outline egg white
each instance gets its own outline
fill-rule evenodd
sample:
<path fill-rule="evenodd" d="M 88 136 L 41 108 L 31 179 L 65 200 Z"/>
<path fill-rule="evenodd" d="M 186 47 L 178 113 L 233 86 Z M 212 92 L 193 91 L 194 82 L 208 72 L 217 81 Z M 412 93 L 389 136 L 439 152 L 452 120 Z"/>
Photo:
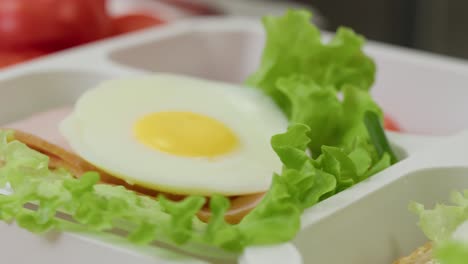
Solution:
<path fill-rule="evenodd" d="M 211 195 L 215 193 L 226 195 L 240 195 L 261 192 L 269 188 L 273 173 L 281 170 L 282 164 L 270 146 L 271 136 L 286 131 L 288 121 L 272 100 L 261 92 L 247 87 L 168 74 L 157 74 L 149 76 L 107 81 L 83 94 L 76 104 L 73 113 L 61 123 L 60 130 L 71 146 L 80 156 L 101 169 L 132 184 L 136 184 L 162 191 L 178 194 L 188 194 Z M 132 132 L 135 122 L 144 115 L 162 111 L 187 111 L 205 115 L 221 121 L 235 133 L 241 145 L 233 152 L 212 158 L 181 157 L 157 151 L 138 142 Z"/>

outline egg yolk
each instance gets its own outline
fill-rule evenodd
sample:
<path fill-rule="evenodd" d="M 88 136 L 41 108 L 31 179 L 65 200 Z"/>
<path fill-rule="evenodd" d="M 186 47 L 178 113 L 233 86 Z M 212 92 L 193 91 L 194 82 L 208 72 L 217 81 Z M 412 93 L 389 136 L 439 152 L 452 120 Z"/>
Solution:
<path fill-rule="evenodd" d="M 138 141 L 147 146 L 159 151 L 179 156 L 196 157 L 213 157 L 228 153 L 234 150 L 239 144 L 238 139 L 232 130 L 219 121 L 207 116 L 190 112 L 175 112 L 170 111 L 162 112 L 152 113 L 142 117 L 136 123 L 134 127 L 134 133 Z"/>

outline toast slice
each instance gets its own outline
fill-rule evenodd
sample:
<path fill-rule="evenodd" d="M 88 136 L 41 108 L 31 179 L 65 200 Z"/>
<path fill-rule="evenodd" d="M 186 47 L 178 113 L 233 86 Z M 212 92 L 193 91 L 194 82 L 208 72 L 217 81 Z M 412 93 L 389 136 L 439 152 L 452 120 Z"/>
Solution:
<path fill-rule="evenodd" d="M 438 264 L 438 262 L 432 259 L 432 244 L 433 243 L 429 242 L 412 252 L 411 255 L 402 258 L 393 263 L 395 264 Z"/>
<path fill-rule="evenodd" d="M 101 183 L 124 186 L 126 188 L 151 197 L 156 197 L 161 193 L 167 198 L 176 201 L 183 199 L 185 196 L 162 192 L 150 189 L 137 185 L 132 185 L 96 167 L 66 148 L 52 143 L 30 133 L 8 128 L 8 130 L 13 130 L 15 139 L 25 144 L 30 148 L 49 156 L 49 169 L 64 168 L 71 172 L 74 176 L 78 177 L 89 171 L 94 171 L 99 173 L 101 177 Z M 231 206 L 225 215 L 225 219 L 228 223 L 235 224 L 239 223 L 244 217 L 260 203 L 266 193 L 258 193 L 246 195 L 230 197 Z M 198 218 L 204 222 L 208 222 L 211 216 L 211 212 L 208 206 L 208 201 L 203 208 L 197 214 Z"/>

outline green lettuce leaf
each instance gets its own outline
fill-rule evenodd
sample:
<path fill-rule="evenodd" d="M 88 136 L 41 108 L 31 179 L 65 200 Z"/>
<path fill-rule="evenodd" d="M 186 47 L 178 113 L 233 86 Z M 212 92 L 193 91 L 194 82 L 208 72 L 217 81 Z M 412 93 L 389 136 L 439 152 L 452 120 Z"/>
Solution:
<path fill-rule="evenodd" d="M 432 209 L 427 209 L 421 204 L 413 202 L 409 207 L 412 212 L 418 215 L 419 219 L 418 225 L 429 239 L 437 243 L 447 241 L 459 225 L 468 220 L 468 190 L 463 193 L 456 192 L 452 194 L 452 199 L 453 205 L 438 204 Z"/>
<path fill-rule="evenodd" d="M 218 195 L 216 195 L 210 198 L 210 209 L 213 215 L 210 220 L 207 227 L 206 232 L 204 239 L 209 244 L 213 244 L 230 251 L 238 252 L 242 250 L 247 245 L 245 236 L 236 226 L 228 224 L 225 220 L 224 217 L 225 212 L 229 209 L 230 203 L 226 197 Z"/>
<path fill-rule="evenodd" d="M 366 144 L 358 144 L 349 149 L 329 146 L 322 146 L 322 154 L 317 159 L 313 161 L 315 167 L 335 177 L 336 181 L 336 188 L 329 194 L 334 194 L 344 190 L 366 179 L 372 175 L 390 166 L 391 164 L 390 156 L 387 153 L 380 157 L 376 155 L 375 151 L 372 147 L 371 152 L 365 149 L 370 146 Z"/>
<path fill-rule="evenodd" d="M 373 61 L 362 52 L 363 38 L 347 29 L 340 29 L 330 43 L 323 43 L 318 29 L 310 24 L 310 15 L 306 12 L 289 11 L 286 15 L 280 18 L 266 17 L 264 23 L 267 33 L 267 40 L 260 68 L 247 80 L 247 84 L 261 90 L 273 98 L 278 105 L 289 118 L 290 124 L 302 124 L 309 129 L 306 135 L 309 139 L 302 141 L 306 144 L 293 151 L 284 147 L 280 144 L 274 148 L 284 164 L 289 169 L 300 170 L 300 165 L 310 158 L 302 152 L 308 147 L 313 158 L 310 162 L 312 168 L 325 175 L 331 175 L 335 178 L 336 186 L 326 195 L 322 199 L 346 189 L 355 184 L 388 167 L 394 162 L 392 153 L 380 152 L 371 138 L 364 120 L 366 113 L 372 112 L 381 124 L 383 117 L 383 112 L 368 92 L 374 80 L 375 68 Z M 287 143 L 300 137 L 296 136 L 291 138 L 274 137 L 272 143 Z"/>
<path fill-rule="evenodd" d="M 291 103 L 285 95 L 278 89 L 278 81 L 283 78 L 289 78 L 295 75 L 306 76 L 321 87 L 332 87 L 337 90 L 341 90 L 344 86 L 353 86 L 363 90 L 369 90 L 374 81 L 375 75 L 375 63 L 363 53 L 362 48 L 364 38 L 355 34 L 352 30 L 345 28 L 339 28 L 333 39 L 328 43 L 323 43 L 320 32 L 311 22 L 311 14 L 306 11 L 295 11 L 291 10 L 280 18 L 268 16 L 263 19 L 267 39 L 259 69 L 247 79 L 247 84 L 261 89 L 273 98 L 278 105 L 290 116 L 291 112 Z"/>
<path fill-rule="evenodd" d="M 291 123 L 304 124 L 304 127 L 297 127 L 297 131 L 291 133 L 301 134 L 306 126 L 308 127 L 306 137 L 302 139 L 304 144 L 294 151 L 286 148 L 281 145 L 273 147 L 286 167 L 297 169 L 308 157 L 303 151 L 308 147 L 316 160 L 312 161 L 315 167 L 327 173 L 335 176 L 337 184 L 336 188 L 329 194 L 334 194 L 347 188 L 390 166 L 391 161 L 389 153 L 379 153 L 375 146 L 371 141 L 364 120 L 365 113 L 372 112 L 378 117 L 382 117 L 382 112 L 367 91 L 362 91 L 352 86 L 343 87 L 343 100 L 338 99 L 338 91 L 330 87 L 322 87 L 306 76 L 293 75 L 289 78 L 283 78 L 278 81 L 278 87 L 287 97 L 291 103 Z M 301 139 L 298 134 L 290 138 L 274 137 L 272 143 L 297 144 L 293 142 Z"/>
<path fill-rule="evenodd" d="M 430 209 L 426 209 L 423 204 L 412 202 L 409 207 L 411 211 L 418 215 L 419 219 L 418 225 L 429 239 L 434 242 L 434 258 L 441 264 L 459 264 L 466 263 L 468 258 L 468 244 L 453 238 L 453 234 L 459 226 L 468 220 L 468 189 L 462 193 L 458 192 L 453 192 L 451 199 L 452 204 L 436 204 L 434 208 Z"/>
<path fill-rule="evenodd" d="M 463 264 L 467 263 L 468 257 L 468 244 L 456 241 L 450 241 L 438 246 L 434 254 L 435 259 L 441 264 Z"/>
<path fill-rule="evenodd" d="M 341 127 L 340 126 L 343 120 L 344 113 L 342 104 L 337 96 L 338 92 L 332 87 L 324 87 L 319 85 L 305 75 L 292 75 L 291 77 L 279 79 L 277 83 L 278 90 L 288 99 L 290 110 L 290 122 L 304 124 L 310 128 L 308 135 L 310 139 L 308 145 L 311 150 L 313 155 L 317 156 L 320 152 L 322 145 L 335 145 L 339 144 Z"/>
<path fill-rule="evenodd" d="M 311 79 L 305 76 L 293 75 L 292 77 L 279 79 L 277 86 L 279 90 L 289 99 L 291 112 L 290 122 L 304 124 L 311 128 L 308 134 L 310 141 L 308 145 L 312 152 L 313 156 L 321 155 L 321 146 L 352 146 L 356 140 L 362 139 L 366 140 L 369 138 L 365 124 L 363 121 L 366 112 L 370 111 L 374 113 L 381 119 L 383 115 L 381 110 L 367 91 L 362 91 L 353 86 L 345 86 L 342 91 L 343 99 L 339 99 L 339 92 L 334 89 L 330 86 L 320 86 Z"/>
<path fill-rule="evenodd" d="M 344 114 L 343 119 L 340 123 L 340 139 L 341 137 L 340 145 L 349 147 L 351 145 L 357 140 L 365 140 L 370 143 L 368 131 L 364 122 L 364 119 L 366 112 L 371 112 L 380 118 L 381 123 L 383 118 L 383 113 L 380 108 L 373 99 L 369 92 L 360 90 L 354 86 L 346 86 L 343 90 L 343 112 Z"/>

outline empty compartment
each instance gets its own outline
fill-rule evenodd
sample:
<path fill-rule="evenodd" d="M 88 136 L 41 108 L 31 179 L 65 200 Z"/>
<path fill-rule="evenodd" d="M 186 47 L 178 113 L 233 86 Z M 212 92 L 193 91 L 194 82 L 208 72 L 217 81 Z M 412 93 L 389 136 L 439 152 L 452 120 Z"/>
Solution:
<path fill-rule="evenodd" d="M 429 207 L 433 207 L 438 202 L 447 202 L 452 191 L 460 191 L 468 187 L 468 168 L 462 167 L 458 168 L 440 168 L 420 170 L 409 174 L 356 202 L 344 209 L 302 230 L 295 239 L 295 243 L 303 255 L 306 263 L 318 263 L 337 264 L 348 263 L 352 264 L 371 263 L 391 263 L 400 257 L 408 254 L 418 247 L 423 245 L 427 240 L 417 225 L 418 217 L 408 210 L 408 206 L 411 201 L 419 202 Z"/>
<path fill-rule="evenodd" d="M 73 104 L 76 99 L 86 90 L 94 86 L 100 82 L 111 77 L 110 75 L 88 72 L 55 71 L 47 72 L 30 73 L 10 79 L 0 81 L 0 91 L 2 95 L 0 98 L 0 125 L 27 117 L 37 112 L 53 109 L 54 108 Z"/>
<path fill-rule="evenodd" d="M 192 76 L 221 81 L 239 83 L 244 81 L 246 77 L 256 69 L 260 59 L 260 55 L 263 47 L 263 37 L 251 31 L 195 31 L 188 32 L 142 44 L 115 51 L 110 54 L 110 58 L 114 61 L 118 63 L 137 68 L 157 72 L 166 72 L 184 74 Z"/>
<path fill-rule="evenodd" d="M 374 93 L 379 103 L 390 115 L 394 117 L 405 131 L 435 135 L 447 135 L 468 128 L 468 105 L 465 101 L 468 97 L 468 63 L 464 63 L 434 56 L 390 49 L 382 49 L 374 50 L 370 48 L 370 54 L 375 58 L 378 67 L 376 84 L 374 88 Z"/>

